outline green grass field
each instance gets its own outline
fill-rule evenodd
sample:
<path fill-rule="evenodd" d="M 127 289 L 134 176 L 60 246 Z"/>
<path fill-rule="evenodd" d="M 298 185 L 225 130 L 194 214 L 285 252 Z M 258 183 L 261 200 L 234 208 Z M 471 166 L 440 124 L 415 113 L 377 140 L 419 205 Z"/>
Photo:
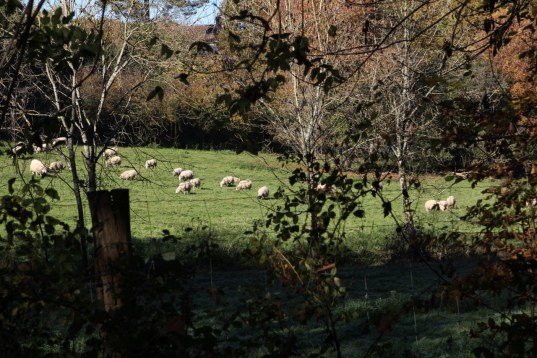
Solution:
<path fill-rule="evenodd" d="M 99 181 L 102 189 L 125 188 L 130 189 L 132 234 L 138 244 L 147 242 L 143 249 L 160 252 L 177 251 L 176 243 L 161 243 L 162 230 L 169 230 L 172 235 L 195 240 L 200 237 L 200 232 L 210 232 L 223 250 L 237 254 L 248 246 L 248 231 L 255 220 L 265 220 L 266 215 L 280 202 L 271 196 L 279 186 L 287 187 L 291 170 L 283 167 L 275 155 L 266 153 L 255 156 L 224 151 L 208 151 L 150 148 L 119 148 L 123 163 L 120 168 L 99 167 Z M 360 219 L 353 216 L 345 223 L 346 244 L 355 256 L 373 256 L 378 259 L 364 259 L 359 261 L 377 264 L 368 266 L 345 265 L 337 271 L 347 291 L 345 298 L 335 311 L 345 357 L 364 356 L 375 341 L 384 351 L 371 356 L 423 356 L 462 357 L 471 356 L 471 348 L 480 342 L 470 340 L 468 332 L 490 312 L 482 312 L 467 302 L 439 301 L 429 310 L 422 310 L 418 304 L 409 311 L 408 304 L 411 297 L 427 288 L 435 287 L 438 278 L 426 267 L 403 260 L 398 263 L 378 265 L 385 249 L 386 238 L 394 235 L 396 226 L 392 218 L 384 218 L 380 200 L 369 194 L 362 203 L 366 213 L 365 217 Z M 455 231 L 474 232 L 478 229 L 460 220 L 467 207 L 483 197 L 482 190 L 494 182 L 486 182 L 473 189 L 467 181 L 454 185 L 440 177 L 420 178 L 421 186 L 411 190 L 416 223 L 424 229 L 437 233 Z M 213 271 L 202 270 L 194 278 L 193 287 L 198 293 L 195 304 L 201 311 L 213 305 L 206 292 L 214 287 L 222 288 L 229 307 L 239 307 L 247 289 L 259 284 L 259 293 L 270 288 L 272 295 L 286 299 L 285 289 L 263 287 L 264 277 L 260 269 L 249 270 L 230 265 L 224 269 L 220 266 Z M 53 203 L 52 215 L 74 226 L 76 210 L 68 171 L 39 180 L 44 187 L 53 187 L 59 192 L 60 200 Z M 29 171 L 30 158 L 21 158 L 18 163 L 22 173 L 21 179 L 10 157 L 2 156 L 0 160 L 0 195 L 7 194 L 9 178 L 16 177 L 18 187 L 31 178 Z M 202 178 L 202 187 L 188 195 L 175 194 L 179 179 L 171 175 L 174 167 L 193 170 L 196 177 Z M 293 328 L 301 341 L 315 351 L 316 341 L 324 338 L 315 322 L 304 326 L 298 325 Z M 457 208 L 448 212 L 424 212 L 423 203 L 429 199 L 445 199 L 449 194 L 457 197 Z M 380 339 L 374 324 L 377 315 L 392 311 L 399 315 L 388 335 Z M 383 195 L 391 200 L 397 217 L 401 220 L 402 216 L 397 178 L 385 181 Z M 220 188 L 219 181 L 227 175 L 253 179 L 253 188 L 249 191 L 236 191 L 234 187 Z M 131 181 L 119 180 L 119 173 L 130 168 L 137 168 L 143 179 Z M 259 201 L 256 197 L 257 188 L 266 185 L 272 190 L 269 200 Z M 34 155 L 47 164 L 62 157 L 57 152 Z M 473 266 L 473 262 L 458 262 L 457 267 L 459 274 L 467 271 Z M 158 162 L 157 168 L 152 170 L 144 168 L 145 159 L 156 158 Z M 86 226 L 91 225 L 86 207 Z"/>
<path fill-rule="evenodd" d="M 184 230 L 191 227 L 195 232 L 204 227 L 210 231 L 224 250 L 242 250 L 248 241 L 244 232 L 251 229 L 254 220 L 265 220 L 266 215 L 279 203 L 272 195 L 279 186 L 288 187 L 291 170 L 284 167 L 274 154 L 265 153 L 255 156 L 245 153 L 238 155 L 230 151 L 208 151 L 153 148 L 118 148 L 123 162 L 120 168 L 107 168 L 103 165 L 99 165 L 98 174 L 101 189 L 126 188 L 130 190 L 132 236 L 137 239 L 161 238 L 163 230 L 168 230 L 173 235 L 180 237 L 188 235 Z M 464 181 L 453 186 L 440 177 L 429 177 L 421 179 L 422 186 L 411 190 L 416 223 L 426 230 L 447 232 L 455 230 L 466 232 L 476 230 L 462 221 L 458 217 L 465 213 L 466 208 L 482 196 L 481 190 L 487 183 L 473 189 Z M 374 252 L 379 253 L 383 250 L 385 238 L 393 235 L 396 225 L 392 217 L 384 217 L 380 200 L 368 194 L 362 204 L 366 213 L 364 218 L 350 217 L 345 224 L 346 244 L 355 255 Z M 56 176 L 48 176 L 40 179 L 43 187 L 54 187 L 59 193 L 61 199 L 53 204 L 52 215 L 74 226 L 76 215 L 76 208 L 70 180 L 69 172 L 66 170 Z M 202 179 L 201 189 L 193 190 L 188 195 L 176 194 L 175 190 L 178 185 L 178 178 L 171 175 L 174 167 L 193 170 L 195 176 Z M 430 198 L 445 199 L 449 194 L 457 197 L 457 208 L 448 212 L 424 212 L 423 203 Z M 385 181 L 383 195 L 390 200 L 397 217 L 402 221 L 402 212 L 397 177 Z M 0 194 L 7 193 L 7 183 L 10 178 L 19 176 L 11 158 L 3 155 L 0 159 Z M 253 182 L 252 190 L 236 191 L 234 187 L 220 187 L 219 182 L 225 175 L 233 175 L 243 179 L 250 178 Z M 120 172 L 134 167 L 140 172 L 142 179 L 131 181 L 119 179 Z M 18 164 L 25 182 L 30 179 L 29 164 L 32 157 L 20 158 Z M 62 160 L 60 153 L 52 152 L 33 155 L 47 164 L 55 160 Z M 267 184 L 271 191 L 269 200 L 256 200 L 257 188 Z M 158 164 L 155 169 L 145 169 L 144 164 L 148 158 L 157 158 Z M 92 226 L 86 205 L 85 219 L 86 227 Z M 78 165 L 80 176 L 85 179 L 82 161 Z M 18 186 L 24 182 L 19 177 Z"/>

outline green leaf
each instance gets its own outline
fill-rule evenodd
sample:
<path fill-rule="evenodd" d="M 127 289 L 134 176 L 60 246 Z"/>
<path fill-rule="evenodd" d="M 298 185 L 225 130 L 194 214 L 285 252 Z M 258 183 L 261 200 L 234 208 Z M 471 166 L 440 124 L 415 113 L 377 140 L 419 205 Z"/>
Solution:
<path fill-rule="evenodd" d="M 57 190 L 56 190 L 52 188 L 48 188 L 45 190 L 45 194 L 51 198 L 54 199 L 59 200 L 60 198 L 58 193 Z"/>
<path fill-rule="evenodd" d="M 97 53 L 95 49 L 92 47 L 88 45 L 85 45 L 81 47 L 78 54 L 81 57 L 86 58 L 90 58 L 95 57 L 96 53 Z"/>
<path fill-rule="evenodd" d="M 332 76 L 327 78 L 323 85 L 323 89 L 324 93 L 328 93 L 332 87 L 334 80 L 334 76 L 333 78 Z"/>
<path fill-rule="evenodd" d="M 189 75 L 185 73 L 182 73 L 177 76 L 176 75 L 176 79 L 179 79 L 179 81 L 187 85 L 191 85 L 190 84 L 187 79 Z"/>
<path fill-rule="evenodd" d="M 333 25 L 331 25 L 328 31 L 328 35 L 332 37 L 336 36 L 337 32 L 337 27 Z"/>
<path fill-rule="evenodd" d="M 384 217 L 387 217 L 390 213 L 392 209 L 391 202 L 385 202 L 381 205 L 383 206 Z"/>
<path fill-rule="evenodd" d="M 157 36 L 153 36 L 149 42 L 149 47 L 150 47 L 154 46 L 157 42 L 158 41 L 158 37 Z"/>
<path fill-rule="evenodd" d="M 48 224 L 54 226 L 61 224 L 61 221 L 55 218 L 48 216 L 45 219 L 47 223 Z"/>
<path fill-rule="evenodd" d="M 274 34 L 269 37 L 276 40 L 280 40 L 287 39 L 291 36 L 291 33 L 282 33 L 280 34 Z"/>
<path fill-rule="evenodd" d="M 319 74 L 320 72 L 320 68 L 318 67 L 316 67 L 312 69 L 310 73 L 310 77 L 312 81 L 316 79 L 316 78 Z M 306 75 L 306 73 L 303 74 Z"/>
<path fill-rule="evenodd" d="M 334 283 L 337 287 L 341 287 L 342 283 L 341 284 L 341 279 L 338 277 L 334 277 Z"/>
<path fill-rule="evenodd" d="M 159 101 L 162 101 L 164 95 L 164 91 L 161 86 L 156 86 L 148 95 L 146 100 L 149 101 L 153 99 L 156 95 L 158 97 Z"/>
<path fill-rule="evenodd" d="M 14 193 L 14 189 L 13 184 L 15 183 L 16 179 L 17 178 L 10 178 L 8 182 L 8 188 L 9 194 L 13 194 Z"/>
<path fill-rule="evenodd" d="M 198 52 L 206 52 L 211 53 L 215 52 L 214 48 L 208 43 L 203 41 L 197 41 L 193 43 L 192 43 L 189 48 L 189 51 L 193 49 L 194 49 Z"/>
<path fill-rule="evenodd" d="M 229 41 L 232 45 L 233 43 L 237 44 L 241 42 L 241 40 L 240 36 L 239 36 L 234 33 L 230 31 L 229 30 L 228 34 Z"/>
<path fill-rule="evenodd" d="M 172 56 L 174 52 L 165 44 L 161 44 L 161 56 L 162 56 L 167 59 L 171 57 Z"/>

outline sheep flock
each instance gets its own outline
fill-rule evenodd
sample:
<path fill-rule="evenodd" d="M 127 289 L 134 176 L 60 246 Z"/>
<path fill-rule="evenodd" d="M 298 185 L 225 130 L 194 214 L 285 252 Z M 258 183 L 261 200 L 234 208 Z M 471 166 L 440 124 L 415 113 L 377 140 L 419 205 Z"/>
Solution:
<path fill-rule="evenodd" d="M 204 181 L 203 177 L 196 176 L 193 169 L 188 169 L 183 166 L 172 166 L 164 159 L 164 167 L 170 167 L 171 176 L 176 178 L 175 192 L 186 195 L 194 193 L 202 188 L 202 183 L 206 183 L 203 187 L 216 189 L 218 184 L 221 189 L 232 188 L 237 192 L 254 190 L 254 181 L 248 178 L 244 179 L 231 173 L 227 175 L 222 176 L 220 181 L 212 184 Z M 118 170 L 116 168 L 126 168 L 119 171 L 119 179 L 126 180 L 145 180 L 151 171 L 157 168 L 157 158 L 147 158 L 142 164 L 121 159 L 119 147 L 115 146 L 104 148 L 100 152 L 105 170 Z M 29 167 L 31 175 L 41 177 L 49 175 L 58 175 L 66 168 L 71 168 L 60 160 L 52 161 L 47 165 L 42 159 L 32 158 Z M 449 211 L 456 207 L 456 197 L 451 195 L 442 200 L 430 199 L 425 201 L 424 208 L 426 212 L 439 211 Z M 67 138 L 59 137 L 35 151 L 35 153 L 42 153 L 47 148 L 60 148 L 67 143 Z M 265 183 L 261 183 L 255 188 L 256 198 L 261 200 L 269 198 L 270 189 Z M 335 188 L 319 182 L 316 189 L 319 193 L 336 194 Z M 19 141 L 10 150 L 13 155 L 18 155 L 26 145 Z M 536 207 L 537 198 L 525 204 L 529 206 Z M 137 169 L 136 166 L 145 167 L 146 171 Z M 374 189 L 382 190 L 382 182 L 379 187 Z M 154 175 L 160 175 L 156 171 Z"/>
<path fill-rule="evenodd" d="M 153 158 L 146 159 L 142 164 L 147 171 L 140 170 L 135 168 L 136 164 L 129 161 L 125 162 L 120 155 L 120 151 L 118 146 L 103 148 L 100 153 L 104 161 L 104 168 L 107 170 L 115 170 L 112 168 L 131 167 L 120 172 L 118 179 L 134 181 L 132 180 L 144 179 L 150 170 L 157 168 L 157 159 Z M 193 169 L 187 169 L 177 166 L 172 169 L 171 173 L 173 177 L 178 177 L 179 182 L 175 190 L 176 193 L 189 194 L 194 190 L 199 190 L 202 186 L 202 178 L 195 176 Z M 67 166 L 60 161 L 54 161 L 47 165 L 41 159 L 33 158 L 30 163 L 30 173 L 34 176 L 38 176 L 43 177 L 52 173 L 57 174 L 61 172 Z M 237 191 L 251 190 L 253 187 L 253 183 L 252 179 L 245 179 L 232 175 L 225 175 L 219 184 L 220 188 L 232 187 Z M 268 199 L 270 192 L 268 186 L 263 185 L 257 189 L 257 199 Z M 60 137 L 53 140 L 51 147 L 59 147 L 67 142 L 66 137 Z M 21 153 L 24 143 L 20 142 L 11 148 L 11 152 L 15 155 Z M 34 153 L 43 153 L 42 149 L 37 149 Z"/>
<path fill-rule="evenodd" d="M 438 201 L 434 199 L 427 200 L 424 205 L 425 209 L 427 212 L 432 211 L 445 211 L 450 210 L 455 207 L 456 201 L 456 197 L 452 195 L 447 198 L 448 199 Z"/>

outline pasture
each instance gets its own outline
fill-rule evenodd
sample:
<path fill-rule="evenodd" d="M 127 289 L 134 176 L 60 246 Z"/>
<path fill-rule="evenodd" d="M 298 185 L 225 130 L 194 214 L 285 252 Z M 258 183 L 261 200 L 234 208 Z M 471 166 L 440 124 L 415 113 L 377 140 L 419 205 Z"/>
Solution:
<path fill-rule="evenodd" d="M 279 162 L 276 155 L 269 153 L 260 153 L 257 157 L 247 153 L 237 154 L 231 151 L 209 151 L 160 148 L 118 148 L 123 163 L 118 167 L 105 167 L 103 157 L 97 172 L 100 189 L 128 188 L 130 192 L 131 209 L 131 229 L 133 238 L 142 240 L 162 238 L 163 229 L 177 237 L 195 237 L 200 231 L 209 232 L 223 250 L 238 253 L 247 247 L 248 237 L 245 232 L 251 230 L 254 221 L 264 222 L 268 213 L 281 203 L 272 195 L 282 186 L 289 194 L 293 188 L 288 184 L 292 169 Z M 445 232 L 455 231 L 470 232 L 476 229 L 458 218 L 465 213 L 467 207 L 482 197 L 481 190 L 491 183 L 484 183 L 472 190 L 469 182 L 447 182 L 441 177 L 425 177 L 420 179 L 420 186 L 411 188 L 410 193 L 416 224 L 426 230 Z M 366 216 L 362 218 L 351 217 L 344 223 L 345 243 L 353 256 L 368 255 L 374 258 L 365 260 L 370 263 L 382 258 L 386 238 L 394 235 L 396 224 L 392 217 L 384 217 L 381 201 L 369 193 L 360 201 Z M 60 199 L 53 203 L 52 215 L 71 225 L 75 225 L 76 209 L 69 172 L 65 170 L 60 173 L 39 179 L 43 187 L 52 187 L 58 191 Z M 8 178 L 19 177 L 16 187 L 31 179 L 29 164 L 33 156 L 47 164 L 56 160 L 65 161 L 57 151 L 20 158 L 17 163 L 19 170 L 7 156 L 0 157 L 0 194 L 7 193 Z M 180 180 L 171 173 L 177 167 L 193 170 L 195 177 L 201 178 L 201 188 L 192 190 L 188 195 L 174 193 Z M 398 179 L 389 175 L 384 182 L 383 196 L 391 202 L 396 217 L 401 223 L 403 218 Z M 433 198 L 441 201 L 450 195 L 456 196 L 457 204 L 454 210 L 443 212 L 425 212 L 423 205 L 426 200 Z M 234 186 L 221 188 L 218 183 L 227 175 L 253 180 L 252 190 L 237 191 Z M 141 177 L 136 180 L 119 180 L 120 172 L 133 168 L 139 171 Z M 267 185 L 271 192 L 267 201 L 256 199 L 257 188 Z M 151 158 L 157 159 L 157 168 L 149 169 L 144 168 L 145 161 Z M 82 161 L 76 164 L 81 178 L 86 179 Z M 85 204 L 85 220 L 87 228 L 91 226 L 91 220 Z M 361 176 L 349 174 L 355 180 L 362 180 Z"/>
<path fill-rule="evenodd" d="M 265 153 L 255 156 L 245 153 L 238 155 L 230 151 L 209 151 L 156 148 L 118 148 L 123 161 L 120 167 L 105 167 L 103 159 L 98 171 L 101 189 L 126 188 L 130 190 L 131 229 L 136 244 L 144 250 L 166 253 L 173 251 L 180 256 L 189 244 L 208 236 L 232 259 L 238 257 L 248 246 L 250 231 L 255 221 L 264 222 L 268 213 L 281 203 L 272 195 L 279 186 L 290 190 L 288 178 L 293 170 L 279 162 L 275 154 Z M 439 299 L 428 309 L 421 299 L 428 296 L 438 284 L 438 277 L 426 265 L 411 263 L 407 260 L 389 264 L 385 262 L 387 242 L 394 236 L 396 225 L 391 217 L 384 217 L 380 200 L 369 193 L 360 202 L 366 214 L 363 218 L 351 216 L 344 225 L 346 245 L 350 256 L 367 265 L 341 265 L 337 270 L 347 293 L 334 313 L 340 334 L 344 356 L 435 356 L 458 357 L 471 356 L 470 350 L 479 343 L 471 340 L 469 331 L 490 312 L 477 311 L 471 303 Z M 476 232 L 476 228 L 460 219 L 468 207 L 483 197 L 482 190 L 493 182 L 482 183 L 473 190 L 467 181 L 454 184 L 439 177 L 420 177 L 421 184 L 410 190 L 416 222 L 424 230 L 445 233 L 453 231 Z M 289 295 L 283 287 L 271 287 L 262 271 L 229 265 L 217 267 L 215 271 L 202 269 L 191 281 L 192 290 L 199 293 L 192 302 L 201 321 L 215 327 L 219 324 L 209 312 L 215 307 L 208 293 L 217 288 L 222 294 L 222 305 L 229 308 L 243 307 L 253 293 L 269 292 L 275 298 L 287 303 Z M 76 209 L 68 171 L 39 179 L 43 187 L 54 187 L 61 197 L 53 203 L 52 215 L 74 226 Z M 17 177 L 16 187 L 31 179 L 29 168 L 30 157 L 20 158 L 17 163 L 20 173 L 9 157 L 3 155 L 0 159 L 0 194 L 7 194 L 8 178 Z M 305 325 L 292 323 L 292 330 L 304 346 L 314 350 L 324 334 L 313 321 Z M 179 179 L 171 174 L 175 167 L 194 170 L 194 177 L 201 177 L 201 187 L 186 195 L 174 193 Z M 396 218 L 402 221 L 402 216 L 397 177 L 388 178 L 384 183 L 383 196 L 392 202 Z M 457 197 L 457 205 L 453 210 L 445 212 L 426 212 L 422 204 L 429 199 L 444 199 L 451 194 Z M 220 187 L 219 182 L 226 174 L 253 180 L 252 190 L 237 191 L 234 187 Z M 386 333 L 374 326 L 386 312 L 394 314 L 393 326 Z M 137 169 L 142 177 L 137 180 L 119 180 L 120 173 L 131 168 Z M 63 158 L 59 153 L 52 152 L 33 155 L 47 164 Z M 469 261 L 455 262 L 456 274 L 468 272 L 476 263 Z M 256 197 L 257 188 L 267 185 L 271 191 L 269 199 L 260 201 Z M 163 230 L 181 239 L 177 242 L 162 242 Z M 144 162 L 153 157 L 158 163 L 155 169 L 145 169 Z M 432 263 L 439 273 L 446 263 Z M 60 351 L 59 347 L 50 346 L 46 349 L 53 353 Z M 86 226 L 92 225 L 86 207 Z M 250 332 L 236 332 L 247 340 Z M 350 175 L 353 179 L 360 180 L 359 175 Z M 80 169 L 81 179 L 85 172 Z M 373 346 L 377 351 L 369 352 Z"/>

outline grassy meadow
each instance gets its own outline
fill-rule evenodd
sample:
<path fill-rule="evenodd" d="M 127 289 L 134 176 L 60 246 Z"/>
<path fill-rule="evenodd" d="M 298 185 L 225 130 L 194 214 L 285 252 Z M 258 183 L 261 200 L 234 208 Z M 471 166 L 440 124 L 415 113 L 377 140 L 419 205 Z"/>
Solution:
<path fill-rule="evenodd" d="M 278 161 L 275 154 L 265 153 L 255 156 L 245 153 L 238 155 L 230 151 L 211 151 L 156 148 L 118 148 L 123 162 L 120 168 L 98 167 L 101 189 L 126 188 L 130 190 L 131 230 L 136 242 L 154 243 L 160 252 L 179 251 L 174 243 L 161 243 L 163 229 L 178 237 L 193 240 L 209 232 L 223 250 L 237 254 L 248 246 L 248 232 L 255 220 L 265 220 L 266 215 L 280 203 L 272 196 L 278 187 L 288 187 L 288 179 L 293 168 L 287 168 Z M 334 313 L 337 321 L 344 356 L 384 356 L 461 357 L 472 356 L 471 349 L 479 343 L 471 339 L 469 332 L 490 313 L 476 309 L 471 303 L 446 300 L 437 300 L 431 310 L 424 310 L 422 304 L 408 305 L 412 300 L 438 284 L 438 278 L 428 266 L 403 260 L 398 263 L 381 263 L 387 239 L 393 237 L 396 226 L 392 218 L 384 216 L 380 200 L 368 194 L 363 200 L 362 205 L 366 213 L 364 218 L 357 218 L 352 215 L 345 224 L 346 244 L 354 257 L 362 258 L 360 262 L 375 265 L 344 265 L 337 270 L 346 289 L 346 295 Z M 483 195 L 481 191 L 493 182 L 482 183 L 472 190 L 469 182 L 452 183 L 433 176 L 420 178 L 421 186 L 410 189 L 416 223 L 425 230 L 440 232 L 460 231 L 475 232 L 477 228 L 461 221 L 460 216 Z M 263 271 L 230 266 L 225 269 L 207 270 L 202 269 L 192 282 L 192 289 L 196 292 L 194 306 L 201 318 L 215 306 L 207 292 L 216 287 L 222 292 L 223 304 L 228 307 L 240 307 L 253 289 L 258 293 L 267 292 L 285 302 L 289 296 L 283 287 L 267 285 Z M 40 179 L 42 186 L 56 188 L 61 199 L 53 203 L 52 215 L 74 226 L 76 211 L 68 170 L 58 174 Z M 19 174 L 10 157 L 0 156 L 0 195 L 8 194 L 8 179 L 17 176 L 16 188 L 31 178 L 29 167 L 31 157 L 18 159 Z M 292 328 L 300 341 L 313 352 L 325 333 L 313 321 L 305 325 L 296 325 Z M 179 181 L 171 172 L 176 167 L 193 170 L 195 177 L 201 178 L 201 187 L 187 195 L 174 193 Z M 402 216 L 397 177 L 384 181 L 383 195 L 391 201 L 397 217 L 402 221 Z M 456 208 L 448 212 L 426 212 L 422 204 L 429 199 L 444 199 L 453 194 L 457 199 Z M 234 187 L 219 187 L 220 180 L 227 174 L 253 180 L 253 190 L 236 191 Z M 386 336 L 379 335 L 373 324 L 387 312 L 393 312 L 396 318 L 390 331 Z M 132 168 L 138 169 L 142 179 L 130 181 L 119 179 L 120 172 Z M 55 160 L 63 160 L 58 152 L 33 155 L 47 164 Z M 271 189 L 269 200 L 260 201 L 256 197 L 257 188 L 266 185 Z M 458 273 L 468 272 L 476 263 L 469 261 L 459 261 L 454 264 Z M 158 160 L 156 169 L 145 169 L 144 162 L 151 158 Z M 431 263 L 439 273 L 444 262 Z M 83 165 L 81 161 L 78 165 L 80 174 L 84 179 Z M 86 208 L 86 225 L 91 226 L 89 215 Z M 206 323 L 217 325 L 209 315 Z M 58 352 L 59 347 L 49 347 L 51 352 Z M 382 350 L 374 352 L 368 350 L 373 347 Z"/>
<path fill-rule="evenodd" d="M 131 228 L 133 238 L 142 240 L 162 237 L 163 229 L 178 237 L 189 236 L 186 228 L 192 228 L 191 235 L 205 227 L 205 232 L 210 232 L 224 250 L 241 250 L 246 247 L 249 238 L 243 233 L 251 228 L 255 220 L 264 220 L 267 214 L 280 203 L 272 196 L 278 187 L 289 188 L 289 177 L 293 168 L 288 168 L 277 160 L 277 155 L 265 153 L 254 156 L 247 153 L 237 154 L 231 151 L 210 151 L 161 148 L 118 148 L 122 161 L 121 167 L 105 168 L 103 158 L 98 170 L 100 189 L 128 188 L 130 192 L 131 208 Z M 453 230 L 464 231 L 475 231 L 472 227 L 458 218 L 482 195 L 481 190 L 487 183 L 472 189 L 467 181 L 454 185 L 440 177 L 422 177 L 420 186 L 411 190 L 416 223 L 426 230 L 448 232 Z M 361 203 L 366 213 L 364 218 L 350 217 L 345 224 L 346 244 L 355 256 L 374 252 L 381 255 L 386 237 L 393 236 L 396 225 L 392 217 L 384 217 L 380 200 L 368 194 Z M 61 199 L 53 204 L 52 215 L 74 226 L 76 215 L 76 208 L 68 170 L 61 173 L 39 179 L 44 187 L 54 187 L 59 193 Z M 22 174 L 22 181 L 11 159 L 6 156 L 0 157 L 0 194 L 8 193 L 7 182 L 11 177 L 18 177 L 17 186 L 30 179 L 29 164 L 33 156 L 47 164 L 56 160 L 65 161 L 59 152 L 37 154 L 19 159 L 17 164 Z M 195 177 L 201 178 L 201 188 L 186 195 L 175 193 L 179 178 L 172 176 L 172 170 L 177 167 L 193 170 Z M 402 221 L 402 209 L 397 177 L 388 177 L 384 184 L 383 195 L 390 200 L 397 217 Z M 456 209 L 448 212 L 426 212 L 422 203 L 431 198 L 441 200 L 450 195 L 457 197 Z M 252 190 L 236 191 L 234 187 L 219 187 L 220 180 L 227 174 L 254 181 Z M 119 180 L 120 173 L 131 168 L 137 169 L 142 177 L 137 180 Z M 267 185 L 271 192 L 268 200 L 261 201 L 256 198 L 257 188 Z M 154 157 L 158 162 L 156 169 L 146 169 L 144 165 L 146 160 Z M 81 160 L 77 165 L 81 178 L 86 178 Z M 86 206 L 85 218 L 86 226 L 91 227 L 91 220 Z"/>

